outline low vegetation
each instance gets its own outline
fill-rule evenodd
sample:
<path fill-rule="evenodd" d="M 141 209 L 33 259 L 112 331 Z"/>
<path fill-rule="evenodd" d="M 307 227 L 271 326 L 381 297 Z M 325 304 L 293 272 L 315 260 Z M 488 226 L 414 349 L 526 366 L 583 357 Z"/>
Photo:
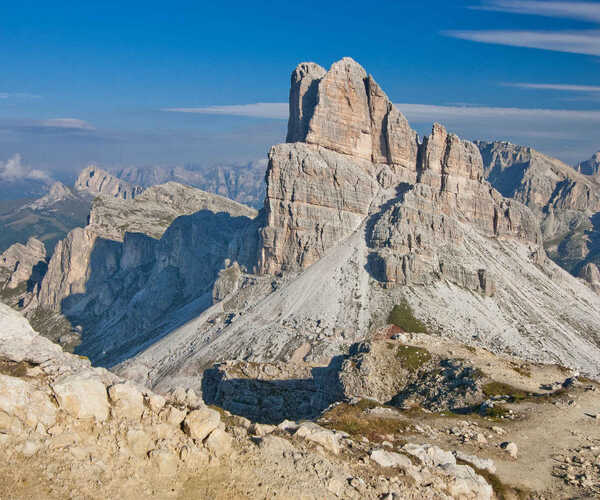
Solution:
<path fill-rule="evenodd" d="M 508 396 L 511 401 L 521 401 L 527 399 L 532 394 L 505 383 L 493 381 L 483 385 L 482 390 L 484 394 L 488 397 L 497 396 Z"/>
<path fill-rule="evenodd" d="M 381 406 L 376 402 L 369 400 L 361 400 L 358 404 L 352 405 L 345 403 L 340 404 L 325 413 L 320 419 L 319 424 L 326 428 L 347 432 L 350 436 L 359 438 L 364 436 L 372 442 L 380 442 L 385 440 L 387 435 L 401 433 L 405 431 L 410 425 L 407 421 L 397 418 L 385 418 L 368 415 L 365 410 Z"/>
<path fill-rule="evenodd" d="M 403 301 L 399 304 L 394 306 L 388 317 L 388 323 L 397 326 L 406 332 L 423 333 L 428 333 L 425 325 L 415 317 L 410 306 L 406 301 Z"/>
<path fill-rule="evenodd" d="M 400 362 L 403 368 L 412 371 L 416 371 L 426 363 L 432 359 L 431 354 L 426 349 L 418 347 L 405 345 L 398 346 L 396 353 L 396 357 Z"/>

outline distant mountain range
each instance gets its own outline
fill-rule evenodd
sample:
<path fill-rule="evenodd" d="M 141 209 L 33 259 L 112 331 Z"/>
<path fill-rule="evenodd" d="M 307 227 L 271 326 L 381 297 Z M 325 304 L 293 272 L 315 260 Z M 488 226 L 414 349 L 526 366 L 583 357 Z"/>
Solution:
<path fill-rule="evenodd" d="M 172 181 L 217 194 L 258 209 L 262 207 L 265 193 L 265 174 L 267 165 L 266 160 L 260 160 L 238 165 L 220 165 L 212 166 L 190 165 L 183 167 L 132 167 L 110 170 L 115 176 L 128 182 L 145 188 Z"/>

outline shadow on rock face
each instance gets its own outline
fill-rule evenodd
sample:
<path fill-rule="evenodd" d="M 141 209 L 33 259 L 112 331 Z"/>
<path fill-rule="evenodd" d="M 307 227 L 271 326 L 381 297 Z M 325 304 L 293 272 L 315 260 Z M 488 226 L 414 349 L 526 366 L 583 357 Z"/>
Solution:
<path fill-rule="evenodd" d="M 202 383 L 202 393 L 204 401 L 208 404 L 214 404 L 236 415 L 242 416 L 260 423 L 277 424 L 286 419 L 298 421 L 317 418 L 330 404 L 344 399 L 343 389 L 339 380 L 339 373 L 345 356 L 335 356 L 327 367 L 314 367 L 310 369 L 310 378 L 293 378 L 293 365 L 288 365 L 290 378 L 269 378 L 266 374 L 260 378 L 244 378 L 243 370 L 239 370 L 239 365 L 231 364 L 220 364 L 204 372 Z"/>
<path fill-rule="evenodd" d="M 191 303 L 197 315 L 212 304 L 212 288 L 221 270 L 227 267 L 228 261 L 239 259 L 251 239 L 240 236 L 252 227 L 252 219 L 243 216 L 233 217 L 227 213 L 203 210 L 193 214 L 177 218 L 159 240 L 140 233 L 126 233 L 123 242 L 96 237 L 87 265 L 87 277 L 83 293 L 73 293 L 62 300 L 61 311 L 74 325 L 78 325 L 83 331 L 82 342 L 76 353 L 89 357 L 94 365 L 110 367 L 134 355 L 169 333 L 177 323 L 177 318 L 168 316 Z"/>

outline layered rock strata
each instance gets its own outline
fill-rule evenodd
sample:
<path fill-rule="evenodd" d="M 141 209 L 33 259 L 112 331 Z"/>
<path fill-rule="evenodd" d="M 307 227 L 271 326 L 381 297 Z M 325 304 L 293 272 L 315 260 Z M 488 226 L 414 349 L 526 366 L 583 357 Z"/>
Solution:
<path fill-rule="evenodd" d="M 216 361 L 239 359 L 251 361 L 303 361 L 326 364 L 387 320 L 395 305 L 406 302 L 430 332 L 467 341 L 475 340 L 495 352 L 507 352 L 537 361 L 560 362 L 597 375 L 600 352 L 600 297 L 547 258 L 536 213 L 516 199 L 506 198 L 485 180 L 485 164 L 476 145 L 452 134 L 436 123 L 429 136 L 420 141 L 375 82 L 356 62 L 344 58 L 327 71 L 312 63 L 301 63 L 291 76 L 288 142 L 270 149 L 264 212 L 259 219 L 258 276 L 234 272 L 221 276 L 226 292 L 217 287 L 212 297 L 218 301 L 202 313 L 171 329 L 165 337 L 116 369 L 145 383 L 164 388 L 176 382 L 198 388 L 202 383 L 198 374 Z"/>
<path fill-rule="evenodd" d="M 139 186 L 133 185 L 116 177 L 94 165 L 93 164 L 81 171 L 76 181 L 74 186 L 76 190 L 86 192 L 92 195 L 102 195 L 126 200 L 131 199 L 142 193 L 143 188 Z"/>
<path fill-rule="evenodd" d="M 478 143 L 484 160 L 484 175 L 503 195 L 520 201 L 528 206 L 537 216 L 541 226 L 545 249 L 553 260 L 575 276 L 592 279 L 594 267 L 600 266 L 600 233 L 598 229 L 598 214 L 600 210 L 600 184 L 593 168 L 594 158 L 576 170 L 558 160 L 546 156 L 530 148 L 515 145 L 508 142 Z M 587 281 L 593 289 L 592 281 Z"/>

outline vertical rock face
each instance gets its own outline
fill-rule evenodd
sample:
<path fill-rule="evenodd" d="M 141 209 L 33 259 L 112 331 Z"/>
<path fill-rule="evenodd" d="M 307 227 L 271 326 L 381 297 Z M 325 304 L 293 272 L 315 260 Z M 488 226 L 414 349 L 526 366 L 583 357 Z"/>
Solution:
<path fill-rule="evenodd" d="M 241 235 L 250 226 L 255 210 L 219 196 L 171 182 L 150 188 L 134 200 L 102 198 L 94 203 L 88 227 L 74 229 L 57 246 L 39 290 L 38 301 L 42 309 L 63 313 L 73 324 L 84 327 L 85 335 L 77 350 L 97 363 L 109 364 L 129 349 L 135 349 L 168 313 L 193 301 L 196 308 L 212 303 L 212 288 L 221 270 L 227 267 L 229 259 L 242 257 L 242 241 L 251 246 L 252 234 Z"/>
<path fill-rule="evenodd" d="M 600 232 L 598 228 L 598 214 L 600 210 L 600 179 L 594 176 L 594 158 L 581 165 L 580 172 L 556 159 L 548 157 L 528 147 L 524 147 L 505 142 L 478 142 L 484 161 L 484 173 L 487 179 L 504 195 L 520 201 L 528 206 L 537 216 L 540 222 L 545 247 L 548 254 L 556 263 L 574 275 L 585 279 L 593 289 L 598 290 L 593 284 L 593 269 L 600 265 Z"/>
<path fill-rule="evenodd" d="M 35 238 L 30 237 L 26 245 L 19 243 L 15 243 L 0 255 L 0 268 L 4 268 L 10 275 L 4 285 L 9 289 L 15 289 L 20 285 L 28 282 L 37 283 L 41 278 L 46 266 L 46 250 L 44 244 Z"/>
<path fill-rule="evenodd" d="M 97 167 L 92 165 L 84 169 L 79 175 L 74 186 L 77 191 L 82 191 L 87 192 L 92 195 L 105 195 L 126 200 L 131 199 L 142 193 L 143 189 L 139 186 L 132 185 L 127 182 L 120 179 Z"/>
<path fill-rule="evenodd" d="M 289 121 L 286 142 L 301 142 L 305 140 L 307 134 L 310 121 L 313 115 L 317 100 L 318 85 L 321 79 L 326 73 L 325 69 L 314 63 L 302 63 L 292 72 L 289 99 Z"/>
<path fill-rule="evenodd" d="M 309 266 L 323 256 L 327 249 L 356 230 L 368 213 L 370 204 L 378 189 L 373 166 L 370 162 L 348 158 L 319 147 L 314 147 L 299 143 L 277 145 L 270 150 L 269 160 L 267 197 L 265 201 L 267 221 L 261 232 L 262 243 L 259 258 L 259 268 L 262 273 L 274 274 L 282 270 L 292 270 Z"/>
<path fill-rule="evenodd" d="M 416 132 L 411 129 L 403 115 L 396 110 L 387 96 L 375 81 L 360 65 L 350 58 L 345 58 L 333 64 L 326 74 L 322 68 L 311 63 L 303 63 L 293 72 L 287 142 L 303 142 L 322 146 L 330 150 L 373 162 L 410 167 L 416 160 L 418 144 Z"/>
<path fill-rule="evenodd" d="M 579 166 L 580 172 L 585 175 L 594 176 L 600 177 L 600 151 L 597 151 L 588 161 L 582 162 Z"/>
<path fill-rule="evenodd" d="M 460 246 L 463 232 L 458 222 L 471 224 L 488 237 L 515 237 L 535 245 L 541 242 L 536 220 L 530 212 L 517 202 L 506 200 L 485 181 L 482 157 L 476 145 L 447 132 L 443 126 L 435 123 L 431 135 L 419 143 L 417 135 L 372 77 L 352 59 L 345 58 L 333 64 L 327 73 L 318 65 L 303 63 L 292 74 L 288 131 L 288 144 L 274 146 L 270 153 L 267 175 L 266 224 L 261 230 L 262 242 L 259 258 L 259 270 L 264 273 L 307 268 L 364 223 L 367 227 L 367 242 L 373 251 L 373 260 L 383 280 L 390 283 L 404 283 L 413 279 L 420 281 L 443 265 L 436 257 L 435 249 L 444 243 Z M 479 283 L 479 269 L 471 269 L 467 272 L 475 284 Z"/>

